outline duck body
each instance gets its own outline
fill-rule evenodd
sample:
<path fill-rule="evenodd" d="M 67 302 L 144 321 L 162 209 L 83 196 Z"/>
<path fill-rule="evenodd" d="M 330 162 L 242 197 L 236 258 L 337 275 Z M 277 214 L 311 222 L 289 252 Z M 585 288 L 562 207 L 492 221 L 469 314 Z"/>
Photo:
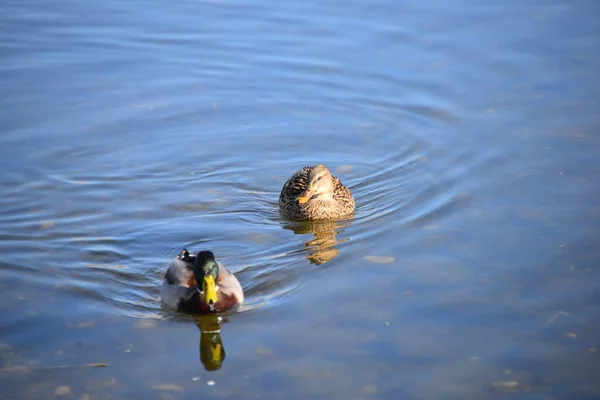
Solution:
<path fill-rule="evenodd" d="M 204 314 L 221 312 L 232 308 L 244 301 L 243 289 L 235 276 L 222 264 L 215 260 L 213 253 L 209 251 L 202 251 L 195 255 L 184 249 L 170 264 L 163 280 L 160 292 L 162 302 L 170 307 L 186 313 Z"/>
<path fill-rule="evenodd" d="M 355 202 L 351 191 L 323 165 L 307 166 L 295 172 L 293 176 L 283 186 L 278 203 L 281 214 L 288 219 L 300 221 L 327 220 L 335 220 L 353 215 L 355 208 Z"/>

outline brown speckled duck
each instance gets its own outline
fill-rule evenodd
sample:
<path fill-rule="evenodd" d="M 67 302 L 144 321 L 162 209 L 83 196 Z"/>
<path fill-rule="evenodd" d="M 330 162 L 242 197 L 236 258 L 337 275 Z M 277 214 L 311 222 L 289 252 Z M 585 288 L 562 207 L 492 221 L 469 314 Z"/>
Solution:
<path fill-rule="evenodd" d="M 201 314 L 220 312 L 233 308 L 244 301 L 244 296 L 242 288 L 236 277 L 228 271 L 226 267 L 216 260 L 212 251 L 201 251 L 196 255 L 192 255 L 185 248 L 171 263 L 165 275 L 161 289 L 161 298 L 164 303 L 171 307 L 183 312 Z"/>
<path fill-rule="evenodd" d="M 311 167 L 307 166 L 296 172 L 285 184 L 282 189 L 279 200 L 279 208 L 282 215 L 289 219 L 301 221 L 326 220 L 335 220 L 349 216 L 354 213 L 355 203 L 351 192 L 339 179 L 332 175 L 327 167 L 323 165 L 316 165 Z"/>

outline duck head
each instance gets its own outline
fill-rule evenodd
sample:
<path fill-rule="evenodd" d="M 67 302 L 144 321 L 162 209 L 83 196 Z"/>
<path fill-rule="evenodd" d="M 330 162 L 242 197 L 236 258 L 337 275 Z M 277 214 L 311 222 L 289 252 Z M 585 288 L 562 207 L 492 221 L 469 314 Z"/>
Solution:
<path fill-rule="evenodd" d="M 312 199 L 333 200 L 334 186 L 333 178 L 328 168 L 323 165 L 317 165 L 312 168 L 308 174 L 306 188 L 302 194 L 297 199 L 300 204 L 304 204 Z"/>
<path fill-rule="evenodd" d="M 217 290 L 218 292 L 218 287 L 217 280 L 219 272 L 219 265 L 215 259 L 214 254 L 210 251 L 202 251 L 197 254 L 193 269 L 194 275 L 198 284 L 198 291 L 203 295 L 205 304 L 206 303 L 212 312 L 218 300 Z"/>

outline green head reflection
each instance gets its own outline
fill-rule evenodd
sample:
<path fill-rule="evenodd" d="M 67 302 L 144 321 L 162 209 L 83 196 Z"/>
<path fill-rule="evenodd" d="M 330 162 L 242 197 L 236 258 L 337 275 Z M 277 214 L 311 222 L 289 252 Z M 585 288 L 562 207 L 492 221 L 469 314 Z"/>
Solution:
<path fill-rule="evenodd" d="M 199 347 L 200 359 L 206 371 L 215 371 L 220 369 L 225 359 L 226 353 L 222 341 L 220 333 L 220 316 L 208 315 L 199 317 L 198 327 L 201 332 Z"/>

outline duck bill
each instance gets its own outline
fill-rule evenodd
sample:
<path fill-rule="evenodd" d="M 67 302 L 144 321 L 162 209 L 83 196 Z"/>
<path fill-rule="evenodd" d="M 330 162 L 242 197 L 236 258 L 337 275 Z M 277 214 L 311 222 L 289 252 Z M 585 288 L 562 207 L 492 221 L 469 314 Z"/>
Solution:
<path fill-rule="evenodd" d="M 216 304 L 217 300 L 217 295 L 216 284 L 213 274 L 204 276 L 203 283 L 202 283 L 204 295 L 204 300 L 207 305 L 212 305 Z"/>
<path fill-rule="evenodd" d="M 308 187 L 297 199 L 299 203 L 300 204 L 304 204 L 310 200 L 314 195 L 314 190 L 313 192 L 312 187 Z"/>

